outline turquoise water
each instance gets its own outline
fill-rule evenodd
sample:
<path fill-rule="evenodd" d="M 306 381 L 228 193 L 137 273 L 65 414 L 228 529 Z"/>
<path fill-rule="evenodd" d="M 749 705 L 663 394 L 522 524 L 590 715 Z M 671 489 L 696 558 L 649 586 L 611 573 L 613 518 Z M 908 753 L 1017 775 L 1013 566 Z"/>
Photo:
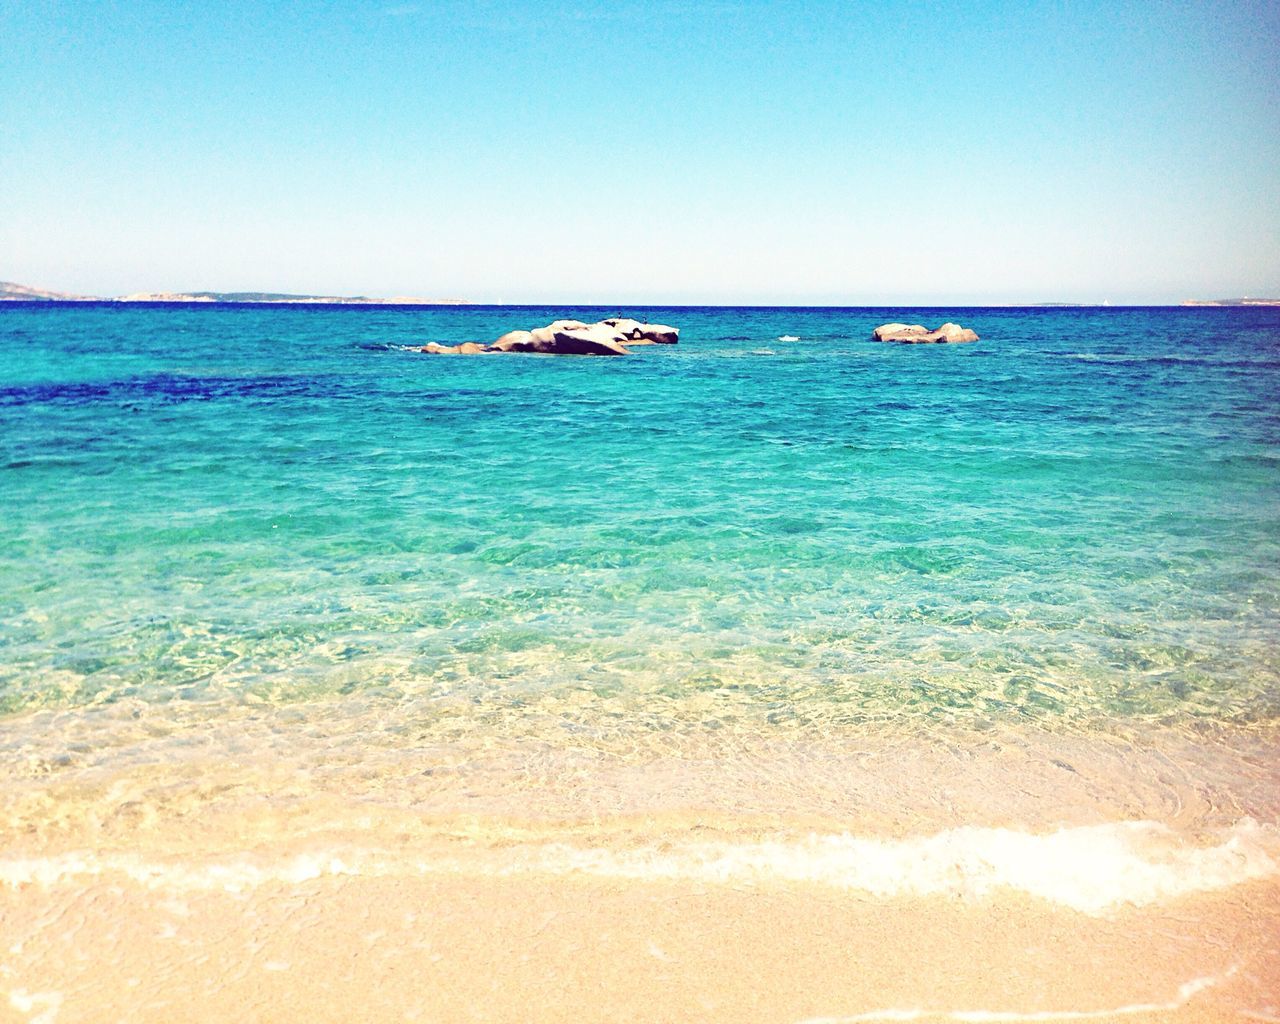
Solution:
<path fill-rule="evenodd" d="M 1012 719 L 1072 727 L 1114 718 L 1183 722 L 1275 719 L 1280 698 L 1280 309 L 628 309 L 621 312 L 682 328 L 681 343 L 614 359 L 524 356 L 426 357 L 408 346 L 482 339 L 568 315 L 593 321 L 618 309 L 12 305 L 0 309 L 0 707 L 6 715 L 129 701 L 298 704 L 358 693 L 375 702 L 453 695 L 476 714 L 588 697 L 598 719 L 696 714 L 703 726 L 798 727 L 893 720 L 981 725 Z M 867 341 L 873 326 L 889 320 L 972 325 L 983 339 L 968 346 L 891 346 Z"/>

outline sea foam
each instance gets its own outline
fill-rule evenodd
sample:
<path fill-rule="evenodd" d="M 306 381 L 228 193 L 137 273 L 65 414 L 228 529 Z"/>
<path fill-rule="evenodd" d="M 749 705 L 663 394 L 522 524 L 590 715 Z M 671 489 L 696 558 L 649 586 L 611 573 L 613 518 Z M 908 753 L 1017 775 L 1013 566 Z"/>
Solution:
<path fill-rule="evenodd" d="M 147 888 L 239 892 L 267 883 L 298 884 L 327 876 L 382 876 L 402 874 L 583 875 L 650 881 L 679 880 L 710 884 L 810 883 L 858 892 L 874 898 L 956 896 L 977 899 L 1012 890 L 1087 914 L 1098 915 L 1127 904 L 1139 907 L 1270 877 L 1280 871 L 1280 830 L 1245 818 L 1204 843 L 1191 843 L 1161 823 L 1139 821 L 1071 828 L 1041 835 L 1000 828 L 965 827 L 909 839 L 866 838 L 843 834 L 814 835 L 801 840 L 699 843 L 672 841 L 621 850 L 547 841 L 489 850 L 480 844 L 472 855 L 396 860 L 373 850 L 326 851 L 261 862 L 246 857 L 206 863 L 149 861 L 137 855 L 66 854 L 54 857 L 0 860 L 0 883 L 12 886 L 61 884 L 98 876 L 122 876 Z"/>
<path fill-rule="evenodd" d="M 624 852 L 559 848 L 541 862 L 545 869 L 637 878 L 683 878 L 722 883 L 777 880 L 811 882 L 862 892 L 875 897 L 957 895 L 980 898 L 1004 887 L 1088 914 L 1098 914 L 1123 904 L 1142 906 L 1198 892 L 1215 890 L 1274 875 L 1280 867 L 1280 832 L 1246 818 L 1217 835 L 1212 845 L 1191 845 L 1162 823 L 1140 821 L 1064 829 L 1041 835 L 999 828 L 962 827 L 922 838 L 891 840 L 841 835 L 812 836 L 803 841 L 697 845 L 671 849 Z"/>

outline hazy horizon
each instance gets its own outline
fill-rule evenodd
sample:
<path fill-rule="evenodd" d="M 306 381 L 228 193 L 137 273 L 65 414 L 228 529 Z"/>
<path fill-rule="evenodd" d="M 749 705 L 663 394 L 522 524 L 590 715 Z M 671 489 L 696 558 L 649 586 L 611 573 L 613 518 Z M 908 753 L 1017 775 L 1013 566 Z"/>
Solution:
<path fill-rule="evenodd" d="M 177 289 L 165 292 L 138 290 L 117 295 L 73 293 L 27 285 L 42 290 L 71 295 L 74 300 L 113 302 L 127 299 L 132 302 L 153 301 L 129 299 L 131 295 L 232 295 L 236 294 L 278 296 L 265 300 L 238 300 L 220 299 L 211 304 L 289 304 L 289 298 L 295 298 L 306 304 L 313 299 L 370 299 L 374 307 L 381 305 L 410 307 L 415 305 L 444 306 L 451 305 L 510 308 L 536 308 L 631 309 L 651 308 L 802 309 L 861 309 L 910 310 L 1059 307 L 1097 309 L 1166 308 L 1251 300 L 1263 306 L 1280 302 L 1280 298 L 1269 296 L 1193 296 L 1183 300 L 1163 302 L 1123 302 L 1052 299 L 1000 302 L 935 301 L 893 302 L 876 301 L 860 302 L 666 302 L 646 300 L 615 302 L 600 300 L 550 299 L 539 301 L 472 300 L 464 296 L 395 295 L 366 293 L 276 292 L 265 288 L 233 292 L 204 288 Z M 177 300 L 184 305 L 198 305 L 202 303 Z M 391 301 L 397 298 L 411 300 L 403 303 Z M 37 298 L 28 301 L 61 301 Z M 360 303 L 353 303 L 353 308 L 360 308 Z M 413 299 L 428 301 L 415 303 Z"/>
<path fill-rule="evenodd" d="M 94 295 L 211 290 L 469 299 L 477 304 L 958 305 L 1065 303 L 1159 304 L 1280 294 L 1280 7 L 1244 2 L 1187 9 L 1163 5 L 1081 5 L 765 3 L 338 4 L 314 10 L 142 3 L 128 7 L 0 1 L 0 87 L 14 100 L 0 123 L 0 236 L 5 278 L 41 289 Z"/>

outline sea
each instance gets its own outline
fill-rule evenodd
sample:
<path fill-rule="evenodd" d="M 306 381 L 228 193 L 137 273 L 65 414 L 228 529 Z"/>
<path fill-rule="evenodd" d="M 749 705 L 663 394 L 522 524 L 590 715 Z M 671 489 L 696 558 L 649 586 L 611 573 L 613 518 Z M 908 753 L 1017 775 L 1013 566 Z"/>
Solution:
<path fill-rule="evenodd" d="M 199 305 L 8 302 L 0 311 L 0 876 L 14 885 L 121 871 L 183 885 L 258 885 L 337 872 L 482 871 L 733 880 L 799 880 L 860 893 L 948 893 L 974 899 L 1000 885 L 1089 914 L 1230 887 L 1280 872 L 1280 308 L 863 308 Z M 616 313 L 680 328 L 680 344 L 638 348 L 625 358 L 422 354 L 423 344 L 481 341 L 564 317 L 593 321 Z M 978 331 L 976 344 L 900 346 L 870 340 L 879 323 L 950 321 Z"/>

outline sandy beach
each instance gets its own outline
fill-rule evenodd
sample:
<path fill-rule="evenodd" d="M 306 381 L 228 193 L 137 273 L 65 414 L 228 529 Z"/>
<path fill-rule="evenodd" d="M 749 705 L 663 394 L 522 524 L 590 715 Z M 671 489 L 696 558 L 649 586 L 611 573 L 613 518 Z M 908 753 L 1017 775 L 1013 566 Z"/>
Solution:
<path fill-rule="evenodd" d="M 24 1022 L 369 1020 L 818 1022 L 920 1020 L 1238 1021 L 1275 1019 L 1280 981 L 1280 838 L 1275 829 L 1274 736 L 1270 729 L 1192 734 L 1138 728 L 1086 737 L 1013 729 L 985 738 L 872 734 L 764 742 L 750 736 L 620 734 L 611 745 L 575 750 L 487 739 L 447 772 L 440 747 L 373 753 L 366 717 L 337 705 L 322 714 L 366 735 L 363 759 L 344 762 L 331 734 L 319 741 L 291 709 L 260 708 L 210 722 L 145 708 L 32 722 L 23 747 L 32 774 L 0 800 L 7 828 L 0 884 L 5 1019 Z M 130 751 L 53 767 L 38 750 L 43 742 L 109 727 L 130 730 Z"/>

